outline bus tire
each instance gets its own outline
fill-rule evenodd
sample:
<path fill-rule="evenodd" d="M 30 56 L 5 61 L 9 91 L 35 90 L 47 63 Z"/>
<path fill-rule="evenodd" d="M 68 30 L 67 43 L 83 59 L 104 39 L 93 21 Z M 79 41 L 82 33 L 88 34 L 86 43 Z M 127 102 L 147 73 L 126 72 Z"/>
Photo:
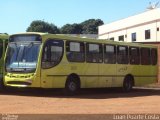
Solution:
<path fill-rule="evenodd" d="M 75 95 L 77 93 L 80 88 L 80 83 L 78 77 L 74 76 L 73 77 L 72 75 L 68 77 L 65 85 L 65 94 L 68 95 Z"/>
<path fill-rule="evenodd" d="M 123 83 L 123 91 L 126 92 L 130 92 L 132 90 L 134 83 L 133 77 L 131 76 L 126 76 Z"/>

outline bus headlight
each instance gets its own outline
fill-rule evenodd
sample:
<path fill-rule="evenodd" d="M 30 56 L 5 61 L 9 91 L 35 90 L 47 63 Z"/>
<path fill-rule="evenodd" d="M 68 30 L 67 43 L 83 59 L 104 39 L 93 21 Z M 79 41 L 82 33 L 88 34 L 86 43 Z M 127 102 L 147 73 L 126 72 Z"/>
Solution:
<path fill-rule="evenodd" d="M 31 83 L 32 83 L 32 79 L 26 79 L 26 82 Z"/>

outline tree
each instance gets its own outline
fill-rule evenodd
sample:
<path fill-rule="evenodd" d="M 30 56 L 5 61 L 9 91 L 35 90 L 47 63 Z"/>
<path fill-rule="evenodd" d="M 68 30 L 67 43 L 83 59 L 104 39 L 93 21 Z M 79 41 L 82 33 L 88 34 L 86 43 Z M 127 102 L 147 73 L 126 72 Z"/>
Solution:
<path fill-rule="evenodd" d="M 85 34 L 98 34 L 98 26 L 102 25 L 105 23 L 100 19 L 91 19 L 87 20 L 81 23 L 82 29 L 83 29 L 82 33 Z"/>
<path fill-rule="evenodd" d="M 73 23 L 75 24 L 68 24 L 64 25 L 61 29 L 61 33 L 64 34 L 82 34 L 82 26 L 79 24 Z"/>
<path fill-rule="evenodd" d="M 87 20 L 79 24 L 73 23 L 75 24 L 68 24 L 64 25 L 61 29 L 61 33 L 64 34 L 98 34 L 98 26 L 102 25 L 104 24 L 102 20 L 100 19 L 91 19 Z"/>
<path fill-rule="evenodd" d="M 27 29 L 26 31 L 29 32 L 46 32 L 54 34 L 57 34 L 61 32 L 59 30 L 58 27 L 51 23 L 46 22 L 41 20 L 36 20 L 34 21 L 33 21 Z"/>
<path fill-rule="evenodd" d="M 79 24 L 75 23 L 73 24 L 67 24 L 62 27 L 61 28 L 59 31 L 58 27 L 51 23 L 46 22 L 41 20 L 37 20 L 33 21 L 27 29 L 26 31 L 29 32 L 46 32 L 54 34 L 62 33 L 63 34 L 98 34 L 98 26 L 102 25 L 104 24 L 102 20 L 100 19 L 89 19 Z"/>

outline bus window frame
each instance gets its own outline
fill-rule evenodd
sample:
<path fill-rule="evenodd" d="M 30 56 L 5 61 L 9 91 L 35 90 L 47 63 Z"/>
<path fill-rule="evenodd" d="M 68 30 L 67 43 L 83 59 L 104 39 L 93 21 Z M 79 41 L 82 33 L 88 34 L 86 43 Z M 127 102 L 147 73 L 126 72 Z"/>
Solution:
<path fill-rule="evenodd" d="M 141 65 L 151 65 L 152 63 L 151 63 L 151 48 L 148 48 L 148 47 L 142 47 L 140 48 L 140 54 L 141 54 Z M 149 53 L 149 57 L 146 58 L 146 57 L 144 58 L 144 56 L 142 56 L 142 49 L 148 49 L 149 51 L 148 53 Z M 149 60 L 148 63 L 145 63 L 146 62 L 146 60 Z M 145 56 L 146 56 L 146 53 Z M 148 58 L 150 58 L 148 59 Z M 143 60 L 143 61 L 142 61 Z M 145 62 L 144 62 L 145 61 Z M 143 63 L 142 62 L 143 62 Z"/>
<path fill-rule="evenodd" d="M 117 46 L 112 44 L 104 44 L 103 49 L 104 53 L 103 51 L 103 58 L 104 64 L 116 64 L 117 62 Z M 114 48 L 114 63 L 111 63 L 105 62 L 105 57 L 106 59 L 105 54 L 107 54 L 106 51 L 106 46 L 113 46 Z"/>
<path fill-rule="evenodd" d="M 56 65 L 60 65 L 58 64 L 62 61 L 64 54 L 64 46 L 65 48 L 64 44 L 64 40 L 62 39 L 50 38 L 48 39 L 44 42 L 44 44 L 42 50 L 41 64 L 41 68 L 44 69 L 48 69 L 58 66 Z M 43 61 L 44 57 L 43 59 L 44 55 L 44 50 L 47 43 L 48 42 L 50 41 L 62 41 L 63 43 L 62 47 L 63 45 L 62 50 L 62 54 L 59 60 L 60 61 L 55 64 L 48 67 L 43 67 L 43 64 L 45 63 L 42 63 L 47 61 Z"/>
<path fill-rule="evenodd" d="M 92 42 L 88 42 L 86 43 L 86 61 L 87 63 L 103 63 L 103 58 L 104 56 L 103 55 L 105 53 L 103 52 L 104 50 L 103 50 L 103 44 L 100 43 L 92 43 Z M 93 58 L 92 61 L 88 61 L 88 54 L 92 52 L 89 52 L 89 44 L 99 45 L 99 53 L 97 52 L 96 54 L 98 54 L 98 56 L 100 56 L 101 55 L 101 60 L 100 57 L 98 57 L 98 60 L 95 62 L 93 61 Z M 95 54 L 95 53 L 92 53 Z M 100 48 L 102 48 L 100 49 Z M 94 55 L 93 55 L 94 56 Z M 97 59 L 97 58 L 96 59 Z"/>
<path fill-rule="evenodd" d="M 151 48 L 150 51 L 151 61 L 151 65 L 154 65 L 152 66 L 157 65 L 158 61 L 158 52 L 156 48 Z M 153 50 L 157 51 L 156 52 L 156 56 L 153 56 L 152 51 Z M 156 60 L 155 64 L 154 62 L 153 59 L 154 60 Z M 156 59 L 153 58 L 157 57 L 156 58 Z"/>
<path fill-rule="evenodd" d="M 141 63 L 141 57 L 140 52 L 140 48 L 135 46 L 129 46 L 129 63 L 132 65 L 140 65 Z M 138 50 L 137 53 L 138 53 L 138 57 L 136 56 L 137 57 L 136 59 L 134 55 L 131 55 L 131 49 L 134 48 Z M 132 56 L 134 61 L 133 63 L 132 61 Z M 137 60 L 138 58 L 138 62 L 135 62 L 135 60 Z"/>
<path fill-rule="evenodd" d="M 86 44 L 84 42 L 80 42 L 80 41 L 72 41 L 72 40 L 69 40 L 65 42 L 67 44 L 65 44 L 65 49 L 66 49 L 66 57 L 69 62 L 79 62 L 79 63 L 82 63 L 85 62 L 86 59 Z M 71 60 L 71 59 L 69 59 L 69 55 L 68 54 L 71 54 L 71 52 L 73 53 L 80 53 L 80 54 L 83 54 L 83 60 L 79 61 L 78 60 L 76 61 L 76 60 Z M 80 44 L 80 51 L 79 52 L 76 52 L 76 51 L 70 51 L 70 44 L 71 42 L 78 43 Z M 81 52 L 81 44 L 83 44 L 83 51 Z M 69 52 L 70 52 L 70 53 Z"/>
<path fill-rule="evenodd" d="M 129 64 L 129 47 L 127 45 L 125 46 L 125 45 L 117 45 L 117 64 Z M 119 54 L 119 47 L 124 47 L 127 48 L 126 50 L 128 51 L 126 53 L 128 53 L 125 55 L 125 57 L 123 57 L 122 55 Z M 126 59 L 127 59 L 126 62 L 121 62 L 124 61 Z M 121 60 L 120 60 L 120 57 L 121 57 Z M 122 58 L 124 58 L 122 59 Z M 123 59 L 124 59 L 124 60 Z"/>
<path fill-rule="evenodd" d="M 4 50 L 4 43 L 3 39 L 0 39 L 0 45 L 1 43 L 0 52 L 1 52 L 0 55 L 0 61 L 2 59 L 4 52 L 3 54 Z"/>

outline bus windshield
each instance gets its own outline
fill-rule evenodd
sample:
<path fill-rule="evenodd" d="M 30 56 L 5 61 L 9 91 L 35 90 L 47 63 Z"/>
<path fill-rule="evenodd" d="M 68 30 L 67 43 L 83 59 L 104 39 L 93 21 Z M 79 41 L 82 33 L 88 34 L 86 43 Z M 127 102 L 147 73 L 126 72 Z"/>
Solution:
<path fill-rule="evenodd" d="M 36 67 L 38 56 L 40 45 L 40 43 L 29 42 L 25 43 L 17 42 L 19 43 L 13 42 L 15 43 L 11 43 L 8 45 L 8 49 L 6 61 L 6 70 L 9 72 L 34 72 L 36 69 Z"/>

